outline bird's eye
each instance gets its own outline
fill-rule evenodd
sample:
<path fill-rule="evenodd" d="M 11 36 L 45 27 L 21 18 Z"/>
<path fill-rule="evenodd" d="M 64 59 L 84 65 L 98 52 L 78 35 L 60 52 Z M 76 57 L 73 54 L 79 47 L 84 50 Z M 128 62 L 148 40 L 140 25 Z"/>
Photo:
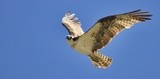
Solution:
<path fill-rule="evenodd" d="M 73 37 L 71 35 L 67 35 L 66 39 L 67 38 L 69 40 L 71 40 Z"/>

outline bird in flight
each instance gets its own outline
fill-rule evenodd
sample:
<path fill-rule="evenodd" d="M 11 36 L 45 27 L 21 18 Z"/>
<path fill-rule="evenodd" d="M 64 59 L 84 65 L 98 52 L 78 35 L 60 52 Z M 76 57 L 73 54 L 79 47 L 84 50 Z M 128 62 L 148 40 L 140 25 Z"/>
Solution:
<path fill-rule="evenodd" d="M 102 54 L 97 51 L 102 48 L 106 45 L 118 34 L 122 31 L 122 30 L 131 28 L 134 24 L 141 22 L 145 22 L 147 20 L 151 20 L 150 18 L 152 15 L 148 12 L 144 12 L 140 9 L 138 10 L 137 10 L 121 14 L 113 15 L 105 17 L 100 19 L 86 32 L 85 33 L 81 27 L 81 23 L 79 22 L 77 17 L 75 17 L 75 14 L 70 12 L 65 14 L 65 15 L 62 19 L 62 23 L 68 31 L 69 33 L 66 38 L 70 46 L 77 51 L 88 56 L 92 63 L 94 65 L 99 68 L 103 68 L 104 69 L 110 66 L 112 62 L 112 59 L 109 57 Z"/>

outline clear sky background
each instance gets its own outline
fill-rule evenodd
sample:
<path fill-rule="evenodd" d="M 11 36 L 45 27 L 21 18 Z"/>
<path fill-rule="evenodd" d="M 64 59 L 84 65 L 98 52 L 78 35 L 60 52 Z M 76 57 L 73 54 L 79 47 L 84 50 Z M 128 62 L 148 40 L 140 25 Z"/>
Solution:
<path fill-rule="evenodd" d="M 57 0 L 0 0 L 0 79 L 160 79 L 160 15 L 160 0 L 120 0 L 122 1 L 114 0 Z M 100 52 L 113 58 L 113 63 L 109 68 L 105 69 L 100 69 L 93 66 L 89 60 L 87 56 L 80 54 L 75 51 L 67 44 L 66 39 L 67 31 L 61 24 L 61 19 L 65 13 L 70 11 L 76 13 L 82 23 L 82 28 L 86 31 L 99 19 L 106 16 L 141 9 L 144 11 L 149 11 L 153 15 L 152 20 L 142 23 L 137 24 L 132 28 L 130 30 L 126 30 L 122 32 L 107 46 L 100 51 Z"/>

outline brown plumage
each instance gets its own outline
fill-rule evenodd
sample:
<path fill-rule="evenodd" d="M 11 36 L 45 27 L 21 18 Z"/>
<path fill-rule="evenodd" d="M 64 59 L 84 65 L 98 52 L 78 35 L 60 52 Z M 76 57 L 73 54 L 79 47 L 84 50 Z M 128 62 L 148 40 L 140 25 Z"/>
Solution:
<path fill-rule="evenodd" d="M 112 39 L 114 37 L 120 32 L 125 29 L 128 29 L 133 26 L 133 24 L 140 22 L 143 22 L 147 20 L 151 20 L 150 19 L 149 17 L 153 15 L 147 14 L 150 12 L 139 12 L 142 10 L 138 9 L 140 10 L 137 10 L 130 12 L 122 14 L 114 15 L 103 18 L 98 21 L 95 25 L 98 23 L 100 23 L 100 27 L 98 31 L 96 32 L 98 33 L 94 33 L 97 31 L 95 31 L 91 34 L 96 34 L 92 37 L 94 37 L 97 39 L 93 42 L 95 43 L 93 49 L 94 47 L 93 51 L 95 51 L 101 48 L 109 43 Z M 92 32 L 89 29 L 88 33 Z M 90 29 L 92 29 L 97 28 L 93 26 L 94 27 Z M 98 25 L 97 27 L 99 27 Z"/>
<path fill-rule="evenodd" d="M 120 32 L 125 29 L 131 28 L 135 23 L 141 22 L 145 22 L 146 20 L 150 20 L 150 18 L 148 17 L 153 16 L 148 13 L 150 12 L 143 12 L 139 9 L 140 10 L 137 10 L 126 13 L 105 17 L 99 20 L 95 23 L 91 29 L 89 29 L 85 34 L 83 31 L 79 22 L 78 23 L 78 19 L 75 20 L 75 16 L 74 18 L 73 16 L 67 19 L 66 20 L 66 15 L 62 20 L 62 22 L 68 30 L 71 36 L 68 37 L 68 43 L 76 50 L 82 53 L 88 55 L 91 60 L 92 63 L 96 66 L 100 68 L 105 68 L 109 67 L 112 62 L 112 59 L 107 56 L 104 56 L 97 51 L 106 45 Z M 72 15 L 74 14 L 69 14 L 68 17 Z M 75 39 L 76 37 L 76 40 L 72 40 Z M 69 21 L 66 21 L 67 20 Z"/>

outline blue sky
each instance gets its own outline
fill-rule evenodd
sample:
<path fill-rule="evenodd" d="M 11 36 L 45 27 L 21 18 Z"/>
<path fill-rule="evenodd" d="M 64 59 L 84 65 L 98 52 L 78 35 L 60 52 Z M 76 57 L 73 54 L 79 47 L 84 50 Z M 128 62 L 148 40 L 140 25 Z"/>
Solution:
<path fill-rule="evenodd" d="M 159 8 L 160 10 L 159 0 L 145 0 L 147 1 L 141 0 L 137 1 L 133 0 L 126 0 L 120 1 L 114 0 L 110 1 L 104 0 L 68 0 L 0 0 L 0 79 L 160 79 L 160 30 L 159 32 L 160 27 L 159 16 L 160 18 Z M 66 39 L 67 31 L 61 24 L 61 19 L 66 12 L 70 11 L 75 12 L 79 19 L 82 23 L 82 28 L 86 31 L 99 19 L 106 16 L 130 11 L 140 9 L 144 11 L 149 11 L 153 15 L 152 20 L 142 23 L 137 24 L 132 28 L 130 30 L 126 30 L 122 32 L 117 36 L 113 40 L 110 44 L 101 50 L 100 52 L 113 58 L 113 62 L 111 66 L 107 69 L 100 69 L 93 67 L 87 56 L 79 54 L 75 51 L 67 44 Z"/>

